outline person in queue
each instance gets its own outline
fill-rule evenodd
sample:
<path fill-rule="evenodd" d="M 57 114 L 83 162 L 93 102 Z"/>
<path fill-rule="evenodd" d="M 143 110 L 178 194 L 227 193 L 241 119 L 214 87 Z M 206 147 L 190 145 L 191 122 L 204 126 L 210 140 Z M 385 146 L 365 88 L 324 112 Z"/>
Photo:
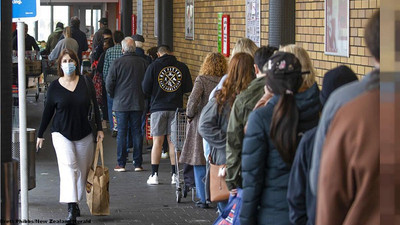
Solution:
<path fill-rule="evenodd" d="M 204 157 L 203 144 L 202 138 L 198 132 L 199 120 L 201 112 L 204 107 L 208 102 L 210 93 L 217 84 L 221 78 L 227 71 L 227 62 L 224 56 L 219 53 L 209 53 L 205 58 L 195 81 L 193 89 L 188 100 L 186 114 L 188 118 L 186 137 L 179 161 L 186 164 L 194 166 L 194 174 L 196 189 L 196 193 L 200 199 L 198 206 L 205 208 L 208 207 L 206 196 L 206 191 L 203 179 L 206 174 L 206 158 Z"/>
<path fill-rule="evenodd" d="M 89 91 L 94 91 L 93 85 L 90 79 L 82 76 L 79 71 L 79 60 L 75 52 L 69 49 L 64 49 L 61 53 L 58 59 L 58 72 L 59 78 L 51 83 L 47 92 L 47 98 L 40 125 L 38 132 L 38 136 L 36 146 L 37 150 L 42 148 L 44 140 L 44 133 L 51 120 L 53 119 L 51 130 L 53 145 L 56 153 L 60 177 L 60 203 L 68 203 L 68 212 L 67 221 L 72 224 L 76 223 L 76 217 L 80 216 L 80 210 L 78 204 L 85 196 L 87 175 L 93 162 L 94 154 L 94 139 L 91 127 L 88 120 L 89 109 L 92 101 L 94 105 L 95 119 L 97 127 L 97 134 L 96 141 L 100 142 L 104 139 L 104 134 L 102 130 L 100 114 L 95 96 L 90 96 Z M 88 90 L 89 86 L 93 90 Z"/>
<path fill-rule="evenodd" d="M 314 148 L 318 145 L 314 145 L 313 160 L 320 156 L 320 161 L 317 165 L 315 173 L 320 175 L 317 179 L 310 174 L 310 181 L 318 181 L 316 225 L 355 224 L 371 225 L 380 224 L 391 224 L 382 222 L 382 208 L 380 204 L 382 200 L 382 185 L 380 185 L 382 162 L 379 137 L 380 133 L 380 115 L 382 100 L 380 93 L 380 13 L 378 9 L 369 20 L 365 29 L 365 41 L 374 63 L 374 69 L 359 82 L 354 82 L 343 87 L 332 93 L 324 108 L 320 124 L 317 130 L 316 138 L 324 138 L 320 140 L 314 140 L 320 142 L 322 149 Z M 322 136 L 326 131 L 326 137 Z"/>
<path fill-rule="evenodd" d="M 317 127 L 315 127 L 304 133 L 296 151 L 296 154 L 292 166 L 289 179 L 287 197 L 289 205 L 289 218 L 292 224 L 301 225 L 301 224 L 308 225 L 315 225 L 316 197 L 311 193 L 309 179 L 309 171 L 311 164 L 312 154 Z M 321 93 L 320 94 L 320 100 L 323 107 L 332 92 L 338 88 L 346 84 L 357 80 L 357 75 L 348 67 L 343 65 L 329 71 L 324 75 Z"/>
<path fill-rule="evenodd" d="M 92 51 L 98 53 L 96 54 L 92 54 L 90 58 L 91 58 L 91 63 L 92 63 L 97 60 L 99 59 L 97 58 L 101 55 L 103 48 L 103 44 L 105 40 L 104 36 L 104 32 L 107 28 L 110 32 L 112 31 L 108 29 L 108 20 L 107 18 L 102 18 L 98 21 L 99 23 L 99 25 L 100 29 L 96 31 L 97 32 L 93 35 L 92 44 Z M 100 52 L 98 52 L 96 51 L 100 50 Z"/>
<path fill-rule="evenodd" d="M 318 125 L 320 108 L 319 91 L 317 85 L 302 92 L 298 92 L 303 83 L 302 74 L 309 71 L 302 72 L 300 61 L 293 54 L 284 52 L 276 52 L 262 68 L 267 74 L 266 84 L 270 93 L 274 95 L 268 102 L 266 106 L 255 110 L 250 114 L 243 144 L 241 167 L 243 192 L 242 193 L 242 205 L 240 211 L 240 224 L 245 225 L 261 224 L 290 225 L 288 203 L 286 198 L 290 171 L 295 154 L 298 142 L 304 132 Z"/>
<path fill-rule="evenodd" d="M 113 170 L 117 172 L 122 172 L 126 171 L 126 160 L 128 156 L 127 147 L 127 141 L 129 135 L 132 138 L 133 146 L 133 158 L 135 169 L 138 172 L 143 170 L 142 164 L 143 158 L 142 159 L 143 136 L 141 126 L 141 121 L 144 108 L 144 96 L 141 85 L 145 73 L 149 63 L 141 57 L 135 54 L 135 41 L 130 37 L 126 37 L 121 43 L 122 46 L 123 56 L 115 60 L 111 66 L 107 77 L 106 84 L 107 93 L 114 99 L 112 111 L 115 111 L 119 128 L 117 138 L 117 164 Z"/>
<path fill-rule="evenodd" d="M 266 78 L 266 74 L 262 70 L 263 66 L 277 49 L 277 48 L 269 46 L 261 46 L 254 54 L 254 68 L 256 75 L 256 79 L 253 80 L 246 89 L 241 92 L 236 98 L 232 106 L 232 109 L 230 113 L 226 133 L 226 150 L 229 154 L 229 158 L 228 162 L 230 166 L 229 169 L 229 177 L 228 188 L 231 190 L 241 186 L 241 178 L 239 174 L 241 161 L 241 154 L 244 136 L 244 129 L 248 119 L 248 117 L 257 102 L 263 95 Z"/>
<path fill-rule="evenodd" d="M 201 113 L 199 125 L 199 132 L 201 135 L 207 142 L 210 146 L 210 151 L 209 155 L 210 163 L 218 165 L 226 164 L 226 134 L 231 108 L 236 98 L 242 91 L 246 89 L 251 82 L 255 78 L 254 61 L 253 57 L 247 53 L 241 52 L 236 54 L 231 60 L 228 67 L 228 74 L 226 79 L 223 83 L 222 89 L 216 92 L 216 96 L 210 100 Z M 221 214 L 228 201 L 222 201 L 218 203 L 218 208 Z"/>
<path fill-rule="evenodd" d="M 109 69 L 115 60 L 123 55 L 121 43 L 124 38 L 124 36 L 123 32 L 119 31 L 115 31 L 113 35 L 115 44 L 114 46 L 107 49 L 104 57 L 103 74 L 103 81 L 104 83 L 107 79 Z M 116 119 L 115 112 L 112 111 L 113 104 L 113 100 L 107 93 L 107 106 L 110 128 L 112 134 L 112 138 L 117 136 L 117 124 Z"/>
<path fill-rule="evenodd" d="M 171 184 L 176 184 L 177 177 L 175 167 L 175 158 L 174 145 L 170 139 L 171 131 L 171 124 L 173 117 L 174 119 L 176 108 L 183 108 L 183 95 L 191 91 L 193 87 L 191 76 L 188 67 L 174 56 L 169 46 L 165 45 L 158 46 L 158 53 L 159 58 L 152 63 L 147 69 L 145 75 L 142 85 L 143 92 L 148 96 L 151 96 L 150 110 L 151 114 L 151 134 L 153 137 L 153 143 L 151 155 L 151 160 L 152 172 L 147 181 L 147 184 L 154 185 L 159 185 L 158 172 L 160 161 L 163 142 L 166 134 L 168 138 L 171 167 Z"/>

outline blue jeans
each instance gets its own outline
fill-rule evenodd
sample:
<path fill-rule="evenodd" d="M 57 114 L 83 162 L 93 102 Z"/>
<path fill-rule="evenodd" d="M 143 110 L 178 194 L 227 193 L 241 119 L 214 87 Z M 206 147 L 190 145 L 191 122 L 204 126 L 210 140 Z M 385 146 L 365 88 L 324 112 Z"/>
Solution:
<path fill-rule="evenodd" d="M 222 201 L 217 203 L 217 207 L 219 212 L 219 215 L 221 215 L 226 207 L 228 203 L 228 200 L 224 201 Z"/>
<path fill-rule="evenodd" d="M 202 203 L 204 203 L 206 202 L 205 191 L 205 185 L 203 180 L 205 176 L 206 172 L 206 166 L 204 165 L 195 165 L 194 167 L 193 165 L 194 171 L 194 172 L 196 191 L 197 197 L 199 197 Z"/>
<path fill-rule="evenodd" d="M 108 93 L 107 95 L 107 99 L 108 115 L 110 127 L 111 132 L 112 131 L 114 127 L 113 126 L 113 120 L 112 111 L 113 101 L 113 97 L 112 99 Z"/>
<path fill-rule="evenodd" d="M 143 159 L 142 158 L 143 136 L 141 129 L 141 121 L 142 111 L 127 111 L 123 112 L 119 110 L 116 114 L 118 126 L 117 143 L 117 156 L 118 166 L 125 167 L 128 154 L 127 149 L 127 139 L 128 135 L 131 135 L 133 140 L 133 147 L 134 151 L 133 153 L 134 167 L 141 167 Z M 132 127 L 131 128 L 131 132 L 128 133 L 128 126 Z"/>

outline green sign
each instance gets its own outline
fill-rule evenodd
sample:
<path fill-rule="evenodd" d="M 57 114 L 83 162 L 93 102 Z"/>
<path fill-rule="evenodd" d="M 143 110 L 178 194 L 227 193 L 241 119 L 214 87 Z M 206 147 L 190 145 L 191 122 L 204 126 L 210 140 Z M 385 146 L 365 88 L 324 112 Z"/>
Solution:
<path fill-rule="evenodd" d="M 218 26 L 218 52 L 221 53 L 222 53 L 222 17 L 223 13 L 218 13 L 217 28 Z"/>

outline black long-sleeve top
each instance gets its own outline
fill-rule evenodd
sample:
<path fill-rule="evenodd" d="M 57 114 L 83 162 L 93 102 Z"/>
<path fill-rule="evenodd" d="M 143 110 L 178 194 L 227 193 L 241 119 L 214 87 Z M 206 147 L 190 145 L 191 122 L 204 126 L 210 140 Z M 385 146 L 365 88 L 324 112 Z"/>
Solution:
<path fill-rule="evenodd" d="M 74 91 L 69 91 L 60 84 L 58 79 L 52 82 L 48 89 L 47 93 L 46 104 L 43 113 L 42 119 L 38 133 L 38 138 L 42 138 L 45 131 L 54 114 L 54 117 L 51 132 L 60 132 L 63 136 L 72 141 L 80 140 L 91 133 L 91 127 L 88 120 L 88 114 L 90 106 L 90 101 L 89 92 L 83 76 L 79 76 L 79 81 Z M 96 121 L 98 131 L 102 130 L 100 114 L 95 95 L 91 95 L 95 111 L 95 123 Z M 93 84 L 90 79 L 87 79 L 91 88 L 92 88 L 91 93 L 95 93 Z"/>
<path fill-rule="evenodd" d="M 32 49 L 38 51 L 40 50 L 37 44 L 35 39 L 31 36 L 28 33 L 25 37 L 25 50 L 27 51 L 31 51 Z M 13 39 L 13 50 L 17 50 L 17 34 Z"/>

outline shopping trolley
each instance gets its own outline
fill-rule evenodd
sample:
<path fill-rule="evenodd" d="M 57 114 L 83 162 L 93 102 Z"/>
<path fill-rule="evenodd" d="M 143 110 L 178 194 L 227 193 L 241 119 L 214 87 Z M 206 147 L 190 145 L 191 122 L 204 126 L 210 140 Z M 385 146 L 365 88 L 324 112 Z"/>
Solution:
<path fill-rule="evenodd" d="M 47 56 L 43 56 L 42 63 L 43 76 L 44 92 L 44 102 L 46 102 L 47 94 L 47 90 L 51 82 L 57 79 L 58 79 L 57 69 L 57 65 L 56 62 L 48 60 Z"/>
<path fill-rule="evenodd" d="M 182 177 L 181 179 L 181 174 L 183 174 L 183 169 L 179 169 L 179 156 L 184 144 L 186 135 L 186 127 L 187 123 L 186 110 L 178 108 L 175 113 L 175 117 L 171 124 L 171 140 L 175 147 L 175 151 L 176 183 L 176 202 L 179 203 L 181 202 L 181 198 L 187 196 L 187 189 L 184 189 L 184 182 Z M 195 190 L 196 189 L 192 188 L 192 200 L 194 203 L 195 194 Z"/>

